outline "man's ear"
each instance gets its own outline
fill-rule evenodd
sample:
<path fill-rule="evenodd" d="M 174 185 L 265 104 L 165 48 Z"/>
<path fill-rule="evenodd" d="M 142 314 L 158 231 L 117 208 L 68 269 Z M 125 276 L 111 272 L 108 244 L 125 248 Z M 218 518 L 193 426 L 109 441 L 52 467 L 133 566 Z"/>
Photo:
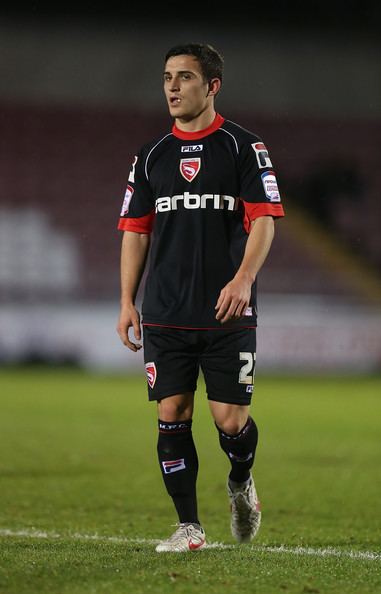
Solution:
<path fill-rule="evenodd" d="M 215 96 L 219 91 L 221 87 L 221 80 L 218 78 L 214 78 L 209 81 L 208 87 L 208 91 L 207 96 L 211 95 Z"/>

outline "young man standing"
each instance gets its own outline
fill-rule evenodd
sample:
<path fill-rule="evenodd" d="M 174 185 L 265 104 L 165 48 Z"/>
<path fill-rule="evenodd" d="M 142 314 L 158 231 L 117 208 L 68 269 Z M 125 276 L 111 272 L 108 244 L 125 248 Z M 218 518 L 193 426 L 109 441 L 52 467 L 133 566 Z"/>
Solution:
<path fill-rule="evenodd" d="M 274 219 L 284 215 L 275 177 L 267 149 L 258 137 L 215 112 L 214 101 L 222 85 L 223 59 L 212 46 L 204 44 L 189 44 L 172 48 L 165 57 L 164 90 L 170 114 L 174 119 L 172 131 L 144 146 L 135 158 L 130 173 L 118 229 L 124 231 L 121 255 L 121 307 L 118 330 L 122 342 L 135 353 L 141 346 L 141 320 L 134 303 L 150 248 L 150 260 L 142 309 L 145 368 L 147 373 L 149 400 L 158 401 L 158 457 L 165 485 L 177 511 L 179 522 L 177 531 L 157 546 L 156 551 L 193 551 L 205 546 L 205 534 L 198 516 L 196 489 L 198 460 L 191 429 L 195 390 L 199 369 L 203 371 L 211 413 L 214 419 L 221 447 L 232 464 L 226 487 L 231 505 L 231 531 L 238 542 L 248 542 L 257 534 L 261 518 L 260 506 L 251 472 L 258 439 L 257 427 L 249 412 L 254 383 L 256 343 L 256 277 L 268 254 L 274 235 Z M 131 327 L 137 343 L 128 336 Z"/>

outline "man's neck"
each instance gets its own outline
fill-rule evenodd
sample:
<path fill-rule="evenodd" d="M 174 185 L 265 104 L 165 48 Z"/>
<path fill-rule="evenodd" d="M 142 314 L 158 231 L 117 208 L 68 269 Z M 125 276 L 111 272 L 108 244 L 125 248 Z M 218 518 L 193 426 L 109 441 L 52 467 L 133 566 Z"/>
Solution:
<path fill-rule="evenodd" d="M 216 113 L 213 107 L 202 112 L 193 118 L 189 120 L 184 119 L 180 118 L 175 118 L 175 124 L 178 129 L 185 132 L 194 132 L 206 129 L 212 124 L 216 116 Z"/>

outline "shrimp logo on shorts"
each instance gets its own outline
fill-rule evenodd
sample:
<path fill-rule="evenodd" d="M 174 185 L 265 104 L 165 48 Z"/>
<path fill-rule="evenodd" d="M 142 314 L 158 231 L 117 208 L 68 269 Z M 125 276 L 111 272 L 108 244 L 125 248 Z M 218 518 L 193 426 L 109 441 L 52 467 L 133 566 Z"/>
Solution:
<path fill-rule="evenodd" d="M 146 372 L 147 376 L 147 380 L 149 385 L 152 390 L 154 386 L 156 381 L 157 376 L 157 372 L 155 363 L 153 362 L 147 362 L 145 365 Z"/>

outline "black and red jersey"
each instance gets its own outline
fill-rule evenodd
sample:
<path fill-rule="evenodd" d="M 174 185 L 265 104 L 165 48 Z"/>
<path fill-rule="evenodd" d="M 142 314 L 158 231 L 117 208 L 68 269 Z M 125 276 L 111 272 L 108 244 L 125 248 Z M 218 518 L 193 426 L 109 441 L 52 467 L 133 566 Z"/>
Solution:
<path fill-rule="evenodd" d="M 215 319 L 215 306 L 221 290 L 234 276 L 242 260 L 251 222 L 259 216 L 283 217 L 284 213 L 271 160 L 264 144 L 258 136 L 217 114 L 213 124 L 200 132 L 183 132 L 174 125 L 171 132 L 143 147 L 135 158 L 130 172 L 118 229 L 151 234 L 149 265 L 145 286 L 142 310 L 143 324 L 191 328 L 256 327 L 256 281 L 252 288 L 251 301 L 243 318 L 223 325 Z"/>

